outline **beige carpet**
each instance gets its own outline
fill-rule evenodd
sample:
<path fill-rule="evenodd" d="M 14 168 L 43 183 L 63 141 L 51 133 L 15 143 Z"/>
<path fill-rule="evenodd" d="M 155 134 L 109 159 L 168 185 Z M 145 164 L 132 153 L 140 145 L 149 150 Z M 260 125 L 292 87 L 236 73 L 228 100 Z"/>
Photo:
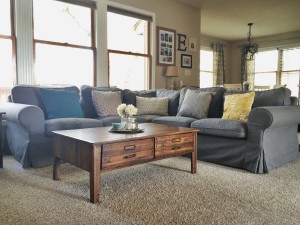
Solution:
<path fill-rule="evenodd" d="M 256 175 L 245 171 L 198 161 L 198 172 L 195 176 L 189 172 L 190 166 L 189 159 L 181 157 L 173 158 L 102 173 L 101 178 L 101 203 L 97 205 L 89 204 L 89 177 L 88 173 L 68 164 L 62 164 L 61 181 L 52 181 L 52 166 L 39 169 L 24 169 L 11 156 L 4 156 L 4 168 L 0 170 L 0 225 L 21 224 L 36 225 L 49 224 L 53 225 L 64 224 L 85 224 L 89 225 L 98 224 L 151 224 L 155 225 L 168 224 L 236 224 L 240 225 L 247 224 L 257 225 L 262 224 L 300 224 L 300 160 L 265 175 Z"/>

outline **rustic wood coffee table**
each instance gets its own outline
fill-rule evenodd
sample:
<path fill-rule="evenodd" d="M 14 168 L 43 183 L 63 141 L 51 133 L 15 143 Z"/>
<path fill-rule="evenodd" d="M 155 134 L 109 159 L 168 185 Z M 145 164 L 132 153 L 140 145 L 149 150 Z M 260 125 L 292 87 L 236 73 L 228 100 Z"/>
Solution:
<path fill-rule="evenodd" d="M 191 173 L 196 173 L 197 147 L 197 129 L 170 126 L 158 124 L 147 123 L 145 124 L 139 124 L 139 127 L 144 129 L 144 132 L 131 134 L 115 133 L 110 132 L 111 127 L 105 127 L 57 131 L 54 132 L 54 155 L 53 180 L 60 180 L 60 160 L 67 162 L 87 171 L 90 173 L 90 202 L 95 203 L 99 202 L 100 170 L 107 170 L 129 166 L 180 155 L 191 153 Z"/>

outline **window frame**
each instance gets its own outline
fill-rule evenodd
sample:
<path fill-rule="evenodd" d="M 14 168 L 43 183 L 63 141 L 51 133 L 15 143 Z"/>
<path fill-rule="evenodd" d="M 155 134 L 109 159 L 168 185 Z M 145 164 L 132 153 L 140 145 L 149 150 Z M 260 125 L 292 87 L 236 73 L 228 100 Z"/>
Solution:
<path fill-rule="evenodd" d="M 95 9 L 91 7 L 86 7 L 91 10 L 91 46 L 78 45 L 74 44 L 70 44 L 66 42 L 61 42 L 51 41 L 36 39 L 34 37 L 34 13 L 32 13 L 32 26 L 33 32 L 32 30 L 33 36 L 33 61 L 34 65 L 36 61 L 36 44 L 43 44 L 57 46 L 73 48 L 84 49 L 92 50 L 93 54 L 93 84 L 91 85 L 95 86 L 97 81 L 96 82 L 97 72 L 97 54 L 96 41 L 95 20 Z M 68 4 L 72 4 L 78 6 L 85 7 L 85 6 L 78 4 L 75 3 L 77 2 L 72 3 L 67 1 L 60 1 Z M 34 3 L 32 6 L 32 12 L 34 12 Z"/>
<path fill-rule="evenodd" d="M 108 86 L 110 86 L 110 54 L 118 54 L 132 56 L 137 56 L 141 57 L 148 58 L 149 63 L 148 68 L 148 72 L 147 70 L 148 76 L 144 79 L 147 80 L 147 87 L 146 85 L 145 89 L 151 89 L 152 87 L 152 62 L 153 58 L 151 52 L 151 26 L 151 22 L 148 20 L 147 20 L 146 19 L 146 15 L 145 18 L 142 20 L 145 20 L 147 21 L 147 53 L 138 53 L 129 51 L 117 50 L 107 48 L 107 56 L 108 76 Z M 107 13 L 117 13 L 115 14 L 130 16 L 122 13 L 119 13 L 115 11 L 110 11 L 108 8 Z M 130 13 L 137 15 L 141 15 L 138 13 L 136 13 L 132 11 L 131 10 Z M 124 9 L 125 13 L 126 11 L 129 12 L 129 11 Z M 121 8 L 120 11 L 123 11 Z"/>
<path fill-rule="evenodd" d="M 11 40 L 12 46 L 12 68 L 13 84 L 14 86 L 17 82 L 16 59 L 16 44 L 15 25 L 15 21 L 14 16 L 15 18 L 14 4 L 14 0 L 9 0 L 10 4 L 10 24 L 11 30 L 10 35 L 8 35 L 0 34 L 0 39 Z M 12 87 L 0 87 L 0 98 L 1 96 L 2 95 L 9 95 Z"/>

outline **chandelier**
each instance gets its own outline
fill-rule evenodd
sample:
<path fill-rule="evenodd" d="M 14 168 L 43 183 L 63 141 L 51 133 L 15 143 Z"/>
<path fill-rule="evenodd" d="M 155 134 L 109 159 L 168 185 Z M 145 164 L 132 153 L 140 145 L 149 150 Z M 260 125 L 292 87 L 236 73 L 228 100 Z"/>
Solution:
<path fill-rule="evenodd" d="M 256 43 L 252 43 L 253 39 L 252 35 L 251 34 L 251 25 L 252 27 L 253 23 L 248 23 L 249 28 L 248 37 L 248 44 L 244 45 L 242 49 L 242 57 L 246 60 L 254 60 L 254 56 L 258 51 L 258 45 Z"/>

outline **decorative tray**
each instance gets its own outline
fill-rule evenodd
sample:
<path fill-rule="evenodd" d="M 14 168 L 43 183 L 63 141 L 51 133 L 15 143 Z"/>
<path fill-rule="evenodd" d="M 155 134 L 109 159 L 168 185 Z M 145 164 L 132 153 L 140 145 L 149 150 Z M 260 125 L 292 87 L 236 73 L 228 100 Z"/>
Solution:
<path fill-rule="evenodd" d="M 118 129 L 111 128 L 110 132 L 117 133 L 139 133 L 144 132 L 144 129 L 136 129 L 132 130 Z"/>

